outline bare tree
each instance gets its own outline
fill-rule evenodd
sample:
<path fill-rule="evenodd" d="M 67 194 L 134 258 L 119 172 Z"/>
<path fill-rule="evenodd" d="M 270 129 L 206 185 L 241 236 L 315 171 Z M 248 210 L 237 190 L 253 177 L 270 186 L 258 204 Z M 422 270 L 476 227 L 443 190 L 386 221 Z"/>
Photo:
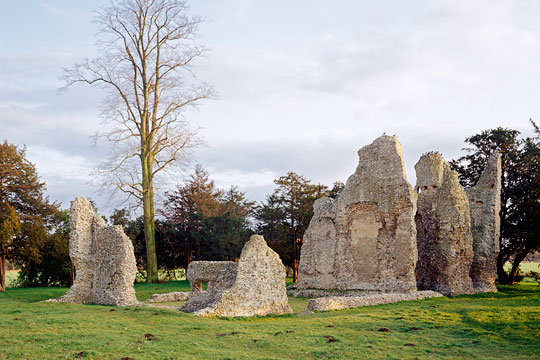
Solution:
<path fill-rule="evenodd" d="M 213 97 L 213 89 L 205 83 L 197 83 L 191 71 L 193 61 L 205 55 L 206 49 L 196 43 L 198 27 L 202 20 L 198 17 L 192 17 L 187 14 L 189 9 L 184 0 L 119 0 L 98 12 L 94 20 L 100 26 L 99 57 L 76 64 L 73 68 L 65 69 L 66 88 L 76 83 L 84 83 L 99 86 L 106 90 L 106 96 L 102 105 L 103 129 L 95 136 L 102 137 L 113 144 L 109 159 L 100 166 L 101 174 L 105 174 L 104 183 L 126 194 L 128 199 L 135 199 L 143 206 L 145 239 L 147 258 L 147 278 L 149 282 L 157 282 L 157 262 L 155 244 L 154 211 L 154 188 L 156 175 L 185 158 L 187 150 L 199 144 L 195 131 L 189 128 L 183 117 L 184 110 L 198 104 L 201 100 Z"/>

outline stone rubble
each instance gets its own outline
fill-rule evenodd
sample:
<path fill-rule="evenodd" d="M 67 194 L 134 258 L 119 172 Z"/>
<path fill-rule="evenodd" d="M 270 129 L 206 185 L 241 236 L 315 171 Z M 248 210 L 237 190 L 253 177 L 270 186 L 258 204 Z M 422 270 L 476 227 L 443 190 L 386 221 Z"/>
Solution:
<path fill-rule="evenodd" d="M 74 266 L 76 275 L 73 286 L 60 298 L 55 300 L 61 302 L 123 306 L 129 306 L 138 305 L 133 286 L 137 271 L 132 241 L 125 235 L 121 226 L 106 226 L 102 217 L 94 213 L 91 203 L 83 197 L 78 197 L 71 203 L 70 214 L 70 230 L 69 253 Z"/>
<path fill-rule="evenodd" d="M 415 189 L 419 192 L 417 204 L 416 224 L 418 249 L 418 261 L 416 267 L 418 290 L 432 290 L 447 295 L 469 294 L 473 292 L 472 282 L 469 274 L 473 258 L 473 242 L 468 198 L 463 187 L 459 184 L 457 172 L 451 170 L 449 165 L 439 153 L 429 153 L 422 156 L 415 166 L 417 181 Z"/>
<path fill-rule="evenodd" d="M 184 301 L 188 300 L 190 293 L 188 292 L 172 292 L 168 293 L 158 294 L 154 294 L 146 301 L 149 303 L 169 302 Z"/>
<path fill-rule="evenodd" d="M 416 194 L 407 180 L 402 155 L 401 145 L 395 137 L 384 135 L 358 151 L 359 163 L 354 174 L 349 177 L 343 191 L 335 200 L 324 198 L 317 200 L 314 206 L 314 215 L 305 234 L 300 259 L 298 289 L 352 289 L 401 292 L 416 290 L 415 267 L 417 256 L 415 218 L 416 208 Z"/>
<path fill-rule="evenodd" d="M 401 301 L 418 300 L 436 297 L 442 297 L 443 295 L 433 291 L 414 291 L 403 293 L 390 293 L 372 294 L 349 296 L 335 296 L 323 297 L 309 300 L 307 309 L 313 311 L 324 311 L 344 309 L 355 308 L 366 306 L 399 302 Z"/>
<path fill-rule="evenodd" d="M 243 248 L 238 264 L 234 284 L 218 294 L 214 301 L 206 307 L 195 311 L 194 315 L 205 316 L 216 316 L 231 317 L 276 314 L 284 314 L 293 313 L 288 303 L 285 284 L 286 270 L 277 253 L 268 247 L 263 237 L 259 235 L 253 235 Z"/>
<path fill-rule="evenodd" d="M 470 273 L 475 293 L 486 292 L 496 292 L 495 280 L 497 275 L 496 261 L 499 253 L 501 193 L 501 179 L 502 173 L 500 153 L 493 153 L 488 159 L 487 164 L 477 184 L 473 187 L 466 189 L 470 205 L 471 227 L 473 239 L 473 259 Z"/>

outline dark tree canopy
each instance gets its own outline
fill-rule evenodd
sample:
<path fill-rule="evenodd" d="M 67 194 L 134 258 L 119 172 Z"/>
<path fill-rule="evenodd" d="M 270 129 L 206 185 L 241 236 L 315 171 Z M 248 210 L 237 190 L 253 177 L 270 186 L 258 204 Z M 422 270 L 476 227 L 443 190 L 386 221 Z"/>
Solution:
<path fill-rule="evenodd" d="M 488 156 L 495 151 L 500 151 L 502 160 L 501 226 L 500 252 L 497 263 L 498 281 L 503 284 L 513 284 L 515 280 L 521 261 L 531 252 L 540 248 L 540 235 L 537 224 L 540 214 L 540 132 L 535 123 L 531 120 L 536 136 L 523 139 L 519 138 L 520 132 L 516 130 L 501 128 L 487 130 L 470 137 L 464 141 L 471 146 L 463 149 L 469 154 L 451 162 L 452 167 L 458 171 L 461 183 L 466 187 L 474 186 L 478 180 L 486 164 Z M 512 261 L 512 268 L 508 274 L 504 269 L 504 264 L 508 261 Z"/>
<path fill-rule="evenodd" d="M 297 274 L 304 234 L 313 215 L 313 204 L 316 199 L 325 196 L 337 196 L 343 187 L 341 182 L 334 183 L 334 187 L 330 192 L 327 186 L 311 184 L 305 177 L 294 172 L 289 173 L 273 181 L 277 186 L 274 191 L 258 209 L 256 213 L 256 219 L 258 223 L 258 232 L 264 235 L 268 243 L 280 256 L 284 263 L 293 269 L 293 281 L 297 281 Z"/>
<path fill-rule="evenodd" d="M 232 260 L 238 257 L 241 249 L 251 233 L 248 217 L 253 213 L 254 203 L 247 200 L 244 193 L 239 191 L 236 187 L 232 187 L 227 191 L 217 188 L 205 170 L 199 164 L 195 171 L 185 183 L 177 186 L 176 190 L 166 194 L 165 208 L 163 214 L 167 220 L 174 225 L 179 239 L 183 244 L 185 256 L 185 266 L 193 260 Z"/>
<path fill-rule="evenodd" d="M 47 284 L 47 277 L 54 274 L 55 270 L 49 273 L 43 271 L 43 266 L 50 262 L 45 249 L 55 252 L 64 260 L 67 252 L 62 250 L 60 245 L 57 249 L 51 242 L 61 243 L 67 246 L 67 243 L 60 233 L 57 234 L 57 226 L 61 221 L 57 204 L 51 204 L 48 198 L 44 196 L 45 184 L 40 181 L 35 166 L 26 159 L 26 150 L 4 141 L 0 146 L 0 289 L 5 289 L 5 280 L 6 260 L 10 259 L 20 264 L 23 275 L 33 273 L 32 268 L 40 269 L 42 280 L 36 282 L 40 284 Z M 69 268 L 69 258 L 67 262 Z"/>

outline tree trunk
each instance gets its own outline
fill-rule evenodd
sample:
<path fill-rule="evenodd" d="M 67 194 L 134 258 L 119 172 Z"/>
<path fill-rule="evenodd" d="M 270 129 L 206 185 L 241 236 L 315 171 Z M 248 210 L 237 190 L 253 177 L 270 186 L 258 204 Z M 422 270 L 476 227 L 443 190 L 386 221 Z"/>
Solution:
<path fill-rule="evenodd" d="M 293 281 L 294 283 L 298 282 L 298 269 L 299 259 L 296 258 L 296 256 L 293 260 Z"/>
<path fill-rule="evenodd" d="M 497 277 L 499 284 L 504 285 L 508 285 L 509 283 L 509 278 L 504 269 L 504 266 L 506 258 L 501 255 L 500 253 L 497 259 Z"/>
<path fill-rule="evenodd" d="M 6 265 L 7 265 L 6 260 L 6 256 L 3 252 L 1 255 L 0 253 L 0 291 L 3 292 L 5 291 L 5 283 Z"/>
<path fill-rule="evenodd" d="M 158 271 L 156 250 L 155 237 L 154 206 L 152 174 L 152 166 L 153 158 L 146 156 L 143 150 L 142 163 L 143 187 L 143 207 L 145 242 L 146 246 L 147 268 L 147 282 L 155 283 L 158 282 Z"/>
<path fill-rule="evenodd" d="M 515 279 L 517 275 L 519 268 L 520 263 L 524 260 L 528 252 L 524 252 L 517 255 L 516 256 L 512 264 L 512 268 L 509 275 L 509 285 L 514 285 Z"/>
<path fill-rule="evenodd" d="M 297 238 L 294 240 L 293 253 L 293 282 L 298 282 L 298 272 L 299 262 L 301 254 L 301 249 L 303 242 L 303 238 Z"/>

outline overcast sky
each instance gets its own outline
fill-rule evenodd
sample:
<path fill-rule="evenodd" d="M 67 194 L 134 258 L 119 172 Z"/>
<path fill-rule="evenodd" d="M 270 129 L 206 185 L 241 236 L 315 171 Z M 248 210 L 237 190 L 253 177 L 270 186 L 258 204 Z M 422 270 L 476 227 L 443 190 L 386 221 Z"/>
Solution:
<path fill-rule="evenodd" d="M 345 181 L 357 165 L 356 151 L 383 133 L 396 134 L 402 143 L 409 180 L 414 184 L 413 166 L 423 152 L 437 150 L 448 160 L 459 156 L 466 137 L 487 129 L 501 126 L 520 130 L 525 135 L 532 135 L 528 118 L 540 119 L 540 1 L 505 1 L 490 0 L 376 1 L 337 0 L 333 1 L 191 0 L 191 12 L 207 19 L 200 27 L 201 42 L 212 50 L 207 59 L 198 62 L 194 70 L 198 78 L 214 85 L 220 98 L 202 104 L 198 111 L 186 114 L 190 124 L 199 128 L 208 146 L 196 151 L 193 164 L 201 163 L 220 187 L 238 185 L 250 199 L 260 201 L 274 188 L 272 180 L 293 170 L 316 182 L 331 185 L 336 180 Z M 47 185 L 47 194 L 68 208 L 70 200 L 81 195 L 93 198 L 102 212 L 109 213 L 117 203 L 108 201 L 91 183 L 91 171 L 108 153 L 107 143 L 93 144 L 91 137 L 101 125 L 97 110 L 102 98 L 101 90 L 82 86 L 71 87 L 66 94 L 57 95 L 63 68 L 85 58 L 95 56 L 96 26 L 91 22 L 92 12 L 108 1 L 0 0 L 0 138 L 27 147 L 29 160 L 36 164 L 38 172 Z M 181 176 L 168 185 L 183 181 Z"/>

